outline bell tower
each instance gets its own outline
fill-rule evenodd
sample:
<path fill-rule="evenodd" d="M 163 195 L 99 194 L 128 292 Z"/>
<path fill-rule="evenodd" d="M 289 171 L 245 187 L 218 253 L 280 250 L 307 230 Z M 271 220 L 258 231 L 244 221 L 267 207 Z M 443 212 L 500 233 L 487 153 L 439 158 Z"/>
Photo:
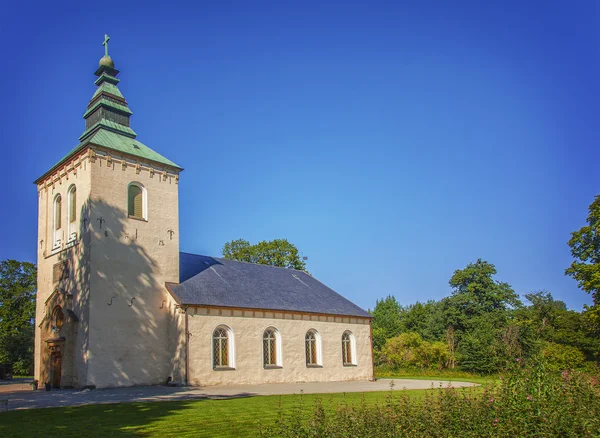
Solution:
<path fill-rule="evenodd" d="M 34 182 L 38 190 L 38 290 L 36 316 L 35 375 L 41 383 L 51 381 L 54 386 L 100 387 L 163 383 L 171 373 L 169 338 L 173 324 L 164 302 L 168 300 L 164 282 L 179 282 L 178 181 L 182 168 L 138 140 L 130 124 L 132 112 L 119 87 L 118 71 L 108 52 L 109 38 L 106 34 L 103 43 L 105 52 L 95 73 L 97 88 L 84 112 L 85 128 L 77 146 Z"/>

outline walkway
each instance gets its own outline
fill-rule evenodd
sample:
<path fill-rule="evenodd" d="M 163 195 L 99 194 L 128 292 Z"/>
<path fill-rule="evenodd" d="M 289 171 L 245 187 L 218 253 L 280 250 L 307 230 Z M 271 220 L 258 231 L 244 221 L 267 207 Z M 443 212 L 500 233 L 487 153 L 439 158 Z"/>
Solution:
<path fill-rule="evenodd" d="M 74 390 L 32 391 L 25 382 L 16 382 L 9 384 L 0 385 L 0 400 L 8 400 L 8 410 L 21 409 L 73 406 L 89 404 L 132 402 L 147 402 L 204 399 L 219 399 L 267 395 L 298 394 L 302 392 L 306 394 L 354 392 L 389 391 L 392 380 L 388 379 L 380 379 L 374 382 L 355 381 L 347 382 L 307 383 L 294 383 L 201 387 L 181 387 L 147 386 L 90 390 Z M 437 388 L 443 386 L 463 387 L 477 385 L 469 382 L 452 382 L 433 380 L 423 380 L 393 379 L 393 390 Z M 0 410 L 6 409 L 1 403 Z"/>

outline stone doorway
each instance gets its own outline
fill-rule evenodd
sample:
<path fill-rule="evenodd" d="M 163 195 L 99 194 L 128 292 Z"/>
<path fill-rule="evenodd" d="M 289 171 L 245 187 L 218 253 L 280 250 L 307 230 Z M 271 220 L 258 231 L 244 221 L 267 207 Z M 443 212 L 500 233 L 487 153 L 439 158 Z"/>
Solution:
<path fill-rule="evenodd" d="M 60 388 L 61 384 L 62 366 L 62 355 L 59 349 L 59 351 L 52 352 L 51 357 L 51 384 L 53 388 Z"/>

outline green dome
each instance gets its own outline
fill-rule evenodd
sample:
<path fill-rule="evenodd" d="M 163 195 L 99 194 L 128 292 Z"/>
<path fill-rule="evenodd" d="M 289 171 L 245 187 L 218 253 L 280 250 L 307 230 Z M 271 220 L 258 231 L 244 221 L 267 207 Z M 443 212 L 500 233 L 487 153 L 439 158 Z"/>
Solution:
<path fill-rule="evenodd" d="M 110 56 L 106 55 L 100 59 L 99 64 L 100 67 L 104 66 L 109 67 L 114 69 L 114 62 Z"/>

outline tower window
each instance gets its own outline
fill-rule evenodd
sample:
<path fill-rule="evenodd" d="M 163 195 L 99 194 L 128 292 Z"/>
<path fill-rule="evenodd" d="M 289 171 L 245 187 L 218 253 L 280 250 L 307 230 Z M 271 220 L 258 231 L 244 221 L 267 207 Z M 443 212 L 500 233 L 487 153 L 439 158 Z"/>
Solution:
<path fill-rule="evenodd" d="M 77 236 L 76 221 L 77 217 L 76 204 L 76 188 L 74 184 L 69 188 L 68 195 L 68 241 L 75 240 Z"/>
<path fill-rule="evenodd" d="M 62 214 L 62 200 L 61 195 L 57 195 L 54 200 L 53 207 L 53 249 L 58 247 L 61 245 L 62 229 L 61 231 L 62 224 L 61 220 Z"/>
<path fill-rule="evenodd" d="M 133 218 L 140 219 L 147 219 L 147 207 L 146 190 L 141 184 L 137 183 L 131 183 L 128 188 L 128 216 Z"/>

